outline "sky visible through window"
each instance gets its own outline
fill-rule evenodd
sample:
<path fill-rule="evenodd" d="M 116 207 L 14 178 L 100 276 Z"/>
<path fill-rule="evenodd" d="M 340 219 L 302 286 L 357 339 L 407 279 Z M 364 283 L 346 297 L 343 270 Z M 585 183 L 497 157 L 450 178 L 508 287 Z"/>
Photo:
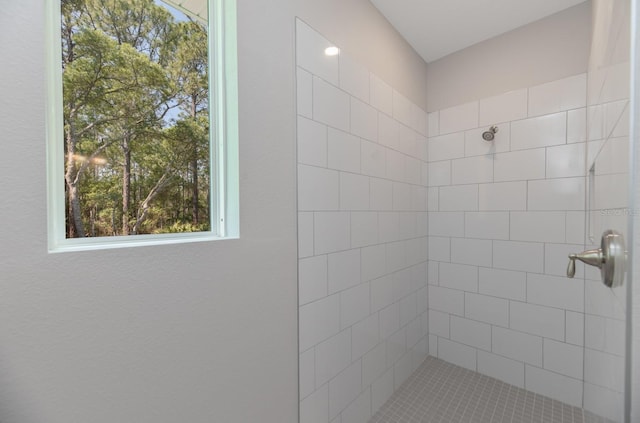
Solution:
<path fill-rule="evenodd" d="M 171 14 L 176 22 L 188 22 L 189 18 L 186 14 L 167 3 L 161 0 L 154 0 L 155 4 L 168 10 Z M 166 115 L 164 119 L 165 123 L 168 124 L 175 121 L 178 116 L 179 111 L 175 109 L 171 109 Z"/>
<path fill-rule="evenodd" d="M 158 0 L 154 0 L 154 3 L 159 6 L 161 6 L 165 8 L 169 11 L 176 21 L 177 22 L 184 22 L 189 20 L 189 18 L 181 11 L 175 8 L 169 4 L 164 2 L 165 1 Z"/>

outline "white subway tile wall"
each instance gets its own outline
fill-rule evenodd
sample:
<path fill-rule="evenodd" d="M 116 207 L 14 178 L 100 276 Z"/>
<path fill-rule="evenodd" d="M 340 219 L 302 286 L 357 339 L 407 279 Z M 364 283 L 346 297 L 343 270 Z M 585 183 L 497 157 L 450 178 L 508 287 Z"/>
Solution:
<path fill-rule="evenodd" d="M 626 218 L 626 170 L 617 166 L 626 151 L 627 103 L 613 88 L 606 102 L 587 104 L 587 77 L 583 74 L 428 113 L 344 53 L 327 61 L 311 50 L 332 44 L 303 23 L 298 22 L 298 160 L 301 422 L 368 421 L 428 354 L 574 406 L 585 406 L 602 415 L 616 417 L 602 398 L 617 399 L 622 391 L 620 376 L 624 352 L 616 340 L 624 338 L 623 294 L 603 288 L 594 272 L 578 262 L 575 280 L 565 278 L 567 255 L 585 248 L 585 225 L 595 229 Z M 596 209 L 585 222 L 587 155 L 590 163 L 597 159 L 594 205 Z M 484 141 L 481 134 L 494 124 L 500 128 L 493 142 Z"/>
<path fill-rule="evenodd" d="M 429 326 L 430 352 L 439 358 L 573 405 L 582 406 L 584 381 L 582 354 L 585 287 L 582 279 L 566 279 L 567 254 L 584 248 L 586 113 L 586 75 L 576 76 L 429 113 L 428 164 L 429 198 L 438 198 L 438 204 L 429 204 Z M 481 134 L 492 125 L 498 125 L 498 131 L 493 142 L 484 141 Z M 603 345 L 602 330 L 588 338 L 594 345 Z M 599 306 L 610 314 L 603 301 Z M 578 265 L 578 277 L 585 271 Z M 593 354 L 592 361 L 601 359 Z"/>
<path fill-rule="evenodd" d="M 427 288 L 428 230 L 427 202 L 428 196 L 427 129 L 429 118 L 423 110 L 343 52 L 333 57 L 324 56 L 324 49 L 333 44 L 299 20 L 297 24 L 298 106 L 298 172 L 300 329 L 301 423 L 366 422 L 425 359 L 428 353 L 428 292 Z M 455 225 L 462 229 L 464 215 L 460 213 Z M 464 152 L 464 136 L 459 134 L 459 149 Z"/>
<path fill-rule="evenodd" d="M 589 203 L 590 211 L 585 226 L 588 230 L 588 244 L 599 244 L 600 235 L 607 229 L 614 229 L 626 236 L 630 205 L 627 193 L 629 176 L 628 160 L 629 142 L 629 61 L 617 57 L 614 63 L 601 63 L 589 69 L 588 82 L 588 109 L 584 116 L 574 116 L 574 121 L 585 118 L 589 126 L 584 133 L 573 132 L 573 138 L 587 138 L 587 169 L 592 171 Z M 584 289 L 584 310 L 576 310 L 576 316 L 567 315 L 567 326 L 576 325 L 584 330 L 584 337 L 571 340 L 576 345 L 584 345 L 584 406 L 587 410 L 615 421 L 623 421 L 622 410 L 625 373 L 625 333 L 626 285 L 607 289 L 600 281 L 598 273 L 588 269 L 585 273 L 586 281 Z M 612 48 L 624 51 L 625 36 L 610 40 Z M 604 34 L 608 34 L 609 28 L 606 24 L 598 29 Z M 578 316 L 584 316 L 583 321 L 579 320 Z"/>

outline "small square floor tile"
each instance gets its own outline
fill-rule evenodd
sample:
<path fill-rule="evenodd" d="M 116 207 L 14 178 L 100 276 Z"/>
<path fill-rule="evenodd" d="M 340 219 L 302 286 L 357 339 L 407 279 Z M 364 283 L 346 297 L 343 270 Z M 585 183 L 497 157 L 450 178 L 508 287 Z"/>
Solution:
<path fill-rule="evenodd" d="M 428 357 L 423 363 L 370 420 L 369 423 L 499 423 L 612 423 L 583 410 L 480 374 L 433 357 Z"/>

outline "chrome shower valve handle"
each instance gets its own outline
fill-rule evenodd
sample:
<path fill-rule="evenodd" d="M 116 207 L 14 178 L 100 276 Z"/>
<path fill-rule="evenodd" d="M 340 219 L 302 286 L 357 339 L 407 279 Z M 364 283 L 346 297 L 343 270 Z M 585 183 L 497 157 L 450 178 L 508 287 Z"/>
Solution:
<path fill-rule="evenodd" d="M 579 260 L 585 263 L 596 267 L 602 270 L 603 262 L 603 258 L 602 249 L 595 249 L 589 250 L 576 254 L 571 254 L 568 256 L 570 260 L 568 265 L 567 272 L 567 277 L 572 278 L 575 276 L 575 259 Z"/>
<path fill-rule="evenodd" d="M 602 281 L 606 286 L 611 287 L 621 286 L 623 282 L 626 269 L 626 254 L 623 236 L 617 232 L 612 230 L 608 230 L 603 233 L 601 241 L 601 248 L 597 249 L 587 250 L 581 253 L 569 255 L 569 263 L 567 269 L 567 277 L 572 278 L 575 276 L 575 261 L 579 260 L 589 265 L 599 268 L 601 272 Z"/>

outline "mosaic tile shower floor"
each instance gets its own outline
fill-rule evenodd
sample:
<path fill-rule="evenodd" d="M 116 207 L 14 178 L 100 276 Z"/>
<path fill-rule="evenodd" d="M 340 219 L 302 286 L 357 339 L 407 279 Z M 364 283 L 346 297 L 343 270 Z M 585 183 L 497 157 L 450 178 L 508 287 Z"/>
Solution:
<path fill-rule="evenodd" d="M 368 423 L 488 423 L 512 422 L 517 423 L 610 423 L 610 422 L 581 409 L 523 389 L 429 356 L 425 361 L 372 418 Z"/>

